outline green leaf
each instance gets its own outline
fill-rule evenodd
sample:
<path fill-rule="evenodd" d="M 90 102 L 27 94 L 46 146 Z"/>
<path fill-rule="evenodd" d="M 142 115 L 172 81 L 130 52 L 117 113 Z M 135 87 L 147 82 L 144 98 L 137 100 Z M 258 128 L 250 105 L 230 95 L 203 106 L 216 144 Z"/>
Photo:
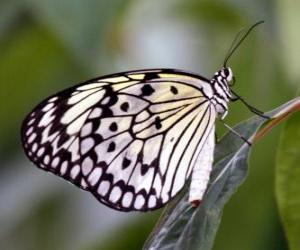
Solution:
<path fill-rule="evenodd" d="M 203 249 L 207 250 L 212 248 L 215 236 L 219 226 L 221 219 L 223 207 L 233 194 L 246 178 L 248 168 L 247 161 L 251 147 L 240 138 L 232 133 L 227 133 L 217 145 L 215 151 L 215 162 L 211 176 L 210 184 L 202 202 L 198 208 L 194 209 L 187 200 L 188 193 L 186 189 L 166 208 L 160 220 L 144 246 L 144 249 Z M 234 129 L 250 141 L 255 142 L 271 129 L 288 116 L 290 113 L 300 109 L 300 99 L 299 97 L 266 114 L 273 119 L 266 123 L 266 119 L 256 116 L 237 125 Z M 263 129 L 259 130 L 264 125 Z"/>
<path fill-rule="evenodd" d="M 289 245 L 291 250 L 298 250 L 300 245 L 300 173 L 300 113 L 297 113 L 288 120 L 283 131 L 282 132 L 280 142 L 278 149 L 276 164 L 276 196 L 282 221 L 284 226 Z"/>

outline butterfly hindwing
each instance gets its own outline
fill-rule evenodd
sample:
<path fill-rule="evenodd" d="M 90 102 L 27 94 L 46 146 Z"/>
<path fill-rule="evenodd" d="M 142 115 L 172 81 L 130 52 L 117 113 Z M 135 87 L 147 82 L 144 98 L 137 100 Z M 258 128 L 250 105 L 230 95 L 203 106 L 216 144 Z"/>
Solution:
<path fill-rule="evenodd" d="M 27 155 L 33 162 L 41 168 L 59 175 L 78 186 L 93 193 L 96 198 L 105 204 L 116 209 L 125 211 L 136 210 L 145 211 L 161 207 L 181 190 L 186 180 L 190 175 L 196 157 L 214 123 L 215 117 L 215 111 L 203 89 L 208 84 L 208 80 L 188 73 L 174 70 L 145 70 L 116 74 L 92 80 L 56 94 L 38 105 L 24 121 L 22 131 L 23 144 Z"/>

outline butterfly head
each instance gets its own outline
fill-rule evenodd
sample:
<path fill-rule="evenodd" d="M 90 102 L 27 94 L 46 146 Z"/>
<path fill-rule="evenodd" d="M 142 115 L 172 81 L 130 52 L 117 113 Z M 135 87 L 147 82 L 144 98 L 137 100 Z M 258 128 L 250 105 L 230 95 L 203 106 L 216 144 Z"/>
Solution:
<path fill-rule="evenodd" d="M 230 86 L 232 85 L 231 82 L 234 81 L 234 77 L 232 71 L 230 67 L 226 67 L 220 70 L 221 75 L 225 80 L 228 84 Z"/>
<path fill-rule="evenodd" d="M 233 75 L 233 73 L 230 67 L 223 67 L 223 68 L 216 72 L 211 81 L 212 87 L 213 85 L 214 90 L 218 95 L 223 97 L 226 101 L 227 102 L 231 99 L 230 86 L 233 86 L 235 79 Z"/>

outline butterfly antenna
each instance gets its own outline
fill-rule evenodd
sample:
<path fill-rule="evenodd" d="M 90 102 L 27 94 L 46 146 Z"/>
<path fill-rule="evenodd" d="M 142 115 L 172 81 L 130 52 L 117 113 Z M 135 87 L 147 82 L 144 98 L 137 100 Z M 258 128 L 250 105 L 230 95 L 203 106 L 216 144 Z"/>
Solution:
<path fill-rule="evenodd" d="M 244 29 L 244 28 L 238 32 L 229 49 L 225 58 L 223 65 L 224 69 L 227 65 L 227 63 L 230 58 L 232 55 L 240 45 L 250 33 L 255 27 L 265 22 L 263 21 L 259 21 L 251 26 L 243 36 L 239 39 L 237 38 L 239 38 L 241 34 Z"/>

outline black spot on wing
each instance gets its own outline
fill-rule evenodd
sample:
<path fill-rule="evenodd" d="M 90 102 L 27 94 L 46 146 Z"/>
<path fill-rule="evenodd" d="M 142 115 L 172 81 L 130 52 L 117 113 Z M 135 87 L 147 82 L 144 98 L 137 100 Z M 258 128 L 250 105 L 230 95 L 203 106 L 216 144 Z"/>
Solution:
<path fill-rule="evenodd" d="M 115 142 L 111 142 L 108 147 L 107 152 L 113 152 L 115 150 L 116 146 Z"/>
<path fill-rule="evenodd" d="M 102 118 L 108 117 L 112 117 L 113 116 L 113 112 L 112 111 L 109 107 L 105 106 L 103 106 Z"/>
<path fill-rule="evenodd" d="M 93 138 L 95 142 L 95 144 L 99 144 L 100 143 L 104 140 L 102 136 L 100 134 L 94 133 L 93 136 Z"/>
<path fill-rule="evenodd" d="M 92 131 L 94 132 L 95 131 L 100 127 L 101 121 L 101 120 L 97 118 L 95 119 L 90 119 L 90 120 L 92 123 Z"/>
<path fill-rule="evenodd" d="M 145 84 L 141 89 L 141 95 L 144 96 L 148 96 L 152 95 L 155 91 L 152 87 L 151 85 L 147 84 Z"/>
<path fill-rule="evenodd" d="M 112 122 L 109 127 L 109 130 L 113 132 L 114 132 L 118 130 L 118 126 L 117 126 L 116 122 Z"/>
<path fill-rule="evenodd" d="M 150 80 L 159 78 L 158 74 L 153 72 L 154 73 L 149 73 L 145 74 L 144 81 L 149 81 Z"/>
<path fill-rule="evenodd" d="M 178 89 L 176 87 L 172 86 L 171 85 L 170 90 L 174 95 L 178 94 Z"/>
<path fill-rule="evenodd" d="M 158 115 L 155 119 L 155 122 L 154 123 L 156 128 L 159 129 L 162 127 L 161 120 L 159 116 Z"/>
<path fill-rule="evenodd" d="M 121 104 L 120 109 L 125 112 L 127 112 L 129 107 L 129 103 L 127 102 L 125 102 Z"/>
<path fill-rule="evenodd" d="M 130 164 L 131 162 L 132 161 L 127 158 L 125 156 L 122 163 L 122 169 L 124 169 L 128 167 Z"/>
<path fill-rule="evenodd" d="M 143 176 L 147 173 L 149 169 L 149 165 L 145 164 L 144 163 L 141 167 L 141 175 Z"/>

